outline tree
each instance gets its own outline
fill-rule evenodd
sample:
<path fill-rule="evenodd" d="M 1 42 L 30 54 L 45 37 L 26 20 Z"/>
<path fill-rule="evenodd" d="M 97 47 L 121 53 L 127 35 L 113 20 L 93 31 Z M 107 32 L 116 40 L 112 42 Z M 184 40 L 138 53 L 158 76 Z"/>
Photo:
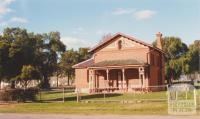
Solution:
<path fill-rule="evenodd" d="M 67 50 L 64 54 L 63 52 L 60 62 L 60 66 L 64 75 L 66 75 L 68 78 L 68 86 L 69 84 L 69 80 L 71 80 L 74 75 L 74 69 L 71 67 L 74 65 L 77 63 L 78 63 L 79 59 L 79 55 L 77 51 L 74 51 L 72 48 L 71 50 Z"/>
<path fill-rule="evenodd" d="M 10 45 L 9 44 L 9 43 L 4 42 L 2 38 L 0 36 L 0 90 L 1 88 L 1 83 L 3 79 L 5 80 L 7 76 L 9 71 L 7 66 L 9 65 L 9 58 L 8 54 Z"/>
<path fill-rule="evenodd" d="M 43 43 L 44 43 L 42 48 L 41 59 L 42 59 L 40 63 L 40 70 L 42 74 L 43 78 L 41 82 L 41 87 L 44 88 L 49 88 L 49 79 L 56 70 L 57 69 L 58 55 L 61 55 L 65 50 L 65 46 L 60 40 L 60 33 L 58 32 L 51 32 L 48 34 L 44 34 L 43 37 Z"/>
<path fill-rule="evenodd" d="M 57 85 L 58 88 L 59 84 L 59 82 L 58 84 L 59 80 L 59 77 L 62 77 L 63 73 L 62 74 L 62 70 L 60 66 L 60 63 L 58 63 L 56 67 L 56 72 L 54 72 L 54 75 L 56 75 Z M 69 82 L 68 81 L 68 83 L 69 83 Z"/>
<path fill-rule="evenodd" d="M 68 50 L 64 53 L 62 55 L 59 65 L 62 72 L 62 73 L 68 77 L 68 86 L 69 84 L 69 80 L 72 80 L 75 74 L 75 70 L 71 67 L 74 65 L 85 60 L 89 59 L 91 56 L 88 52 L 89 48 L 79 48 L 79 50 L 78 51 L 74 51 L 73 49 Z"/>
<path fill-rule="evenodd" d="M 166 76 L 169 80 L 170 78 L 173 79 L 178 79 L 180 76 L 181 75 L 190 73 L 190 67 L 189 63 L 190 59 L 188 58 L 186 54 L 176 59 L 171 59 L 166 62 Z"/>
<path fill-rule="evenodd" d="M 15 81 L 20 77 L 23 66 L 31 65 L 32 66 L 40 72 L 42 77 L 41 80 L 41 86 L 44 88 L 48 88 L 49 86 L 48 82 L 50 77 L 56 70 L 57 65 L 59 56 L 60 55 L 65 51 L 65 46 L 60 40 L 60 33 L 58 32 L 52 32 L 44 34 L 39 34 L 29 33 L 25 30 L 27 29 L 15 28 L 5 28 L 3 34 L 4 35 L 0 35 L 0 79 L 4 78 L 5 79 L 12 84 L 12 88 L 16 87 L 15 86 Z"/>
<path fill-rule="evenodd" d="M 9 63 L 6 64 L 6 66 L 8 69 L 6 70 L 8 74 L 7 75 L 7 80 L 11 82 L 12 85 L 10 86 L 13 88 L 15 87 L 14 83 L 15 81 L 15 77 L 17 77 L 20 73 L 22 66 L 28 64 L 32 64 L 33 62 L 34 56 L 34 52 L 35 40 L 29 37 L 29 35 L 25 29 L 15 28 L 6 28 L 3 33 L 2 38 L 3 38 L 3 42 L 9 44 L 8 55 L 7 59 Z"/>
<path fill-rule="evenodd" d="M 163 44 L 163 49 L 166 54 L 167 54 L 167 58 L 171 59 L 175 59 L 178 58 L 183 55 L 188 51 L 188 48 L 186 44 L 182 42 L 180 38 L 176 37 L 166 37 L 162 40 L 164 41 Z"/>
<path fill-rule="evenodd" d="M 18 81 L 20 81 L 23 88 L 26 89 L 29 83 L 33 80 L 39 79 L 40 78 L 39 71 L 32 66 L 30 65 L 24 65 L 22 68 L 21 73 L 17 78 Z"/>
<path fill-rule="evenodd" d="M 186 61 L 185 56 L 188 50 L 187 45 L 181 41 L 181 39 L 177 37 L 165 37 L 163 41 L 164 41 L 163 44 L 163 49 L 166 54 L 167 54 L 166 63 L 166 70 L 167 76 L 166 74 L 167 79 L 175 79 L 179 78 L 182 73 L 187 73 L 183 71 L 186 71 L 181 69 L 184 69 L 188 66 L 186 66 L 187 62 Z M 184 67 L 185 64 L 186 67 Z M 172 81 L 167 81 L 170 82 Z"/>
<path fill-rule="evenodd" d="M 92 55 L 88 53 L 89 49 L 90 48 L 79 48 L 78 53 L 79 56 L 77 57 L 79 57 L 78 62 L 81 62 L 90 58 L 91 56 Z"/>
<path fill-rule="evenodd" d="M 189 60 L 190 60 L 187 56 L 188 48 L 186 44 L 182 42 L 182 40 L 180 38 L 171 36 L 169 37 L 164 37 L 163 40 L 163 50 L 166 54 L 166 62 L 165 64 L 166 78 L 168 82 L 168 84 L 171 84 L 172 81 L 170 80 L 177 79 L 178 79 L 182 73 L 188 73 L 189 71 Z M 155 47 L 156 43 L 156 42 L 154 42 L 153 44 Z"/>
<path fill-rule="evenodd" d="M 189 51 L 187 52 L 187 56 L 189 60 L 189 67 L 190 65 L 189 69 L 190 67 L 190 73 L 198 72 L 200 67 L 199 64 L 199 59 L 200 45 L 200 40 L 195 40 L 194 43 L 189 46 Z"/>

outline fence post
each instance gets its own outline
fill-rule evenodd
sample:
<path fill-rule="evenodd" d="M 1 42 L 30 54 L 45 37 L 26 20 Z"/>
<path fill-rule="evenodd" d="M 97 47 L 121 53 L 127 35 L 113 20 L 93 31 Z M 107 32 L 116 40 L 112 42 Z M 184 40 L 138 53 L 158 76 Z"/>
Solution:
<path fill-rule="evenodd" d="M 41 94 L 41 89 L 39 87 L 39 89 L 40 101 L 41 102 L 42 101 L 41 97 L 42 99 Z"/>
<path fill-rule="evenodd" d="M 125 100 L 124 99 L 125 93 L 123 93 L 122 98 L 122 102 L 124 105 Z"/>
<path fill-rule="evenodd" d="M 77 89 L 77 104 L 80 100 L 79 93 L 79 89 Z"/>
<path fill-rule="evenodd" d="M 63 86 L 63 102 L 65 102 L 65 88 Z"/>
<path fill-rule="evenodd" d="M 104 91 L 103 96 L 104 94 L 104 104 L 106 102 L 105 97 L 106 99 L 106 95 Z"/>

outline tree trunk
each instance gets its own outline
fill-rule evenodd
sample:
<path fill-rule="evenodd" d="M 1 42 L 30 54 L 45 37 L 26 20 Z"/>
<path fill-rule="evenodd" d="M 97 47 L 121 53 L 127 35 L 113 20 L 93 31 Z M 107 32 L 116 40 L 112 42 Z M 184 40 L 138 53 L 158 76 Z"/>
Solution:
<path fill-rule="evenodd" d="M 41 82 L 41 88 L 45 89 L 49 89 L 50 87 L 49 81 L 49 77 L 45 74 L 43 76 L 43 80 Z"/>
<path fill-rule="evenodd" d="M 57 88 L 58 86 L 58 79 L 59 81 L 58 77 L 59 79 L 58 75 L 59 76 L 57 71 Z"/>
<path fill-rule="evenodd" d="M 170 87 L 172 85 L 172 81 L 171 77 L 167 79 L 167 83 Z"/>
<path fill-rule="evenodd" d="M 28 81 L 25 81 L 24 90 L 26 90 L 28 86 Z"/>
<path fill-rule="evenodd" d="M 172 69 L 169 70 L 172 70 L 170 72 L 170 76 L 171 77 L 167 78 L 167 82 L 170 87 L 172 84 L 172 79 L 173 81 L 174 77 Z"/>
<path fill-rule="evenodd" d="M 0 78 L 0 91 L 2 89 L 1 84 L 2 84 L 2 80 Z"/>
<path fill-rule="evenodd" d="M 15 89 L 15 81 L 11 81 L 11 89 Z"/>
<path fill-rule="evenodd" d="M 67 76 L 68 80 L 68 86 L 69 86 L 70 74 L 68 72 L 68 78 Z"/>

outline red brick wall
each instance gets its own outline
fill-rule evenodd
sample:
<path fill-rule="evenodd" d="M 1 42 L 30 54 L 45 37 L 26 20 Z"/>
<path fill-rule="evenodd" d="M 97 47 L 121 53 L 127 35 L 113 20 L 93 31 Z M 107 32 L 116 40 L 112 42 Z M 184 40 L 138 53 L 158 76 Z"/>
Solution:
<path fill-rule="evenodd" d="M 149 52 L 149 48 L 148 47 L 135 42 L 125 38 L 121 37 L 114 40 L 110 43 L 109 43 L 102 48 L 96 51 L 94 55 L 95 63 L 98 62 L 100 62 L 106 60 L 119 60 L 134 59 L 145 62 L 147 62 L 147 53 Z M 116 42 L 120 41 L 119 40 L 127 41 L 131 43 L 132 47 L 126 47 L 128 46 L 121 47 L 123 48 L 119 50 L 117 46 L 116 47 Z"/>
<path fill-rule="evenodd" d="M 75 69 L 75 82 L 76 88 L 88 88 L 89 84 L 88 86 L 88 79 L 89 81 L 88 76 L 88 70 L 86 69 Z"/>
<path fill-rule="evenodd" d="M 164 61 L 163 61 L 164 59 L 161 53 L 157 51 L 153 50 L 152 52 L 151 50 L 150 61 L 150 82 L 149 82 L 151 86 L 160 85 L 164 85 L 165 76 L 164 72 L 165 74 L 164 69 Z M 152 58 L 153 57 L 155 58 Z M 153 60 L 155 61 L 152 61 Z"/>
<path fill-rule="evenodd" d="M 151 86 L 162 85 L 164 84 L 164 79 L 165 81 L 164 74 L 164 63 L 162 54 L 154 49 L 148 47 L 130 40 L 122 37 L 118 37 L 94 53 L 94 57 L 95 63 L 107 60 L 118 60 L 135 59 L 150 64 L 149 68 L 148 70 L 149 74 L 148 81 L 146 78 L 144 84 Z M 89 81 L 87 74 L 88 74 L 87 69 L 76 69 L 76 78 L 75 83 L 77 88 L 88 88 L 88 79 Z M 129 85 L 139 85 L 141 84 L 141 80 L 140 80 L 138 75 L 139 73 L 137 68 L 135 69 L 126 69 L 125 73 L 126 77 L 128 80 Z M 102 71 L 98 71 L 97 82 L 99 82 L 100 83 L 96 84 L 99 88 L 104 87 L 105 87 L 106 71 L 104 70 L 100 70 Z M 109 84 L 113 86 L 117 86 L 118 73 L 117 72 L 122 70 L 110 70 L 109 75 L 109 79 L 111 80 Z M 118 47 L 116 47 L 116 42 L 120 40 L 125 41 L 131 44 L 133 46 L 129 47 L 122 47 L 122 49 L 118 49 Z M 163 67 L 160 66 L 163 65 Z M 125 44 L 128 46 L 126 43 Z"/>

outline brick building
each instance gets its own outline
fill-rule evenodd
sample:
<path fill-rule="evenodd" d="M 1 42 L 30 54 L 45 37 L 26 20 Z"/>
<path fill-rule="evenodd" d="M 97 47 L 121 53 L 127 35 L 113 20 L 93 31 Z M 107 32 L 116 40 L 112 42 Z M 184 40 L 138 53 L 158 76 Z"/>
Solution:
<path fill-rule="evenodd" d="M 150 44 L 144 42 L 133 37 L 126 35 L 122 33 L 118 33 L 104 40 L 92 48 L 88 51 L 92 54 L 92 58 L 77 64 L 72 67 L 75 68 L 75 84 L 77 89 L 81 90 L 81 92 L 85 92 L 90 93 L 100 91 L 98 92 L 105 91 L 127 91 L 127 92 L 140 89 L 147 89 L 152 86 L 163 85 L 165 81 L 164 62 L 164 53 L 162 50 L 162 35 L 160 32 L 156 34 L 156 39 L 157 47 L 155 47 Z"/>

